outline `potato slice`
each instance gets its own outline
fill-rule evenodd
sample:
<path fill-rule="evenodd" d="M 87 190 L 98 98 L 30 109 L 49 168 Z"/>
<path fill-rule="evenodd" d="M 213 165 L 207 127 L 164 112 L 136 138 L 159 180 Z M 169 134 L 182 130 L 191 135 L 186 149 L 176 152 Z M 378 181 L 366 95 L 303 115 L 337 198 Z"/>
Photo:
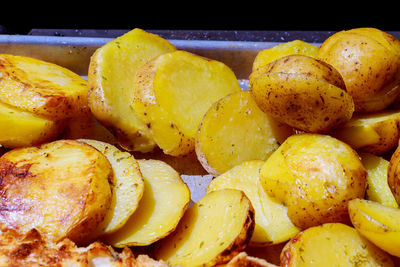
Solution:
<path fill-rule="evenodd" d="M 196 138 L 196 143 L 195 150 L 200 162 L 207 171 L 214 175 L 219 175 L 227 171 L 236 165 L 248 160 L 266 160 L 278 147 L 280 142 L 283 142 L 289 135 L 293 134 L 293 128 L 278 122 L 260 109 L 249 91 L 240 91 L 227 96 L 214 103 L 211 108 L 207 111 L 202 120 Z"/>
<path fill-rule="evenodd" d="M 366 188 L 366 179 L 367 173 L 357 153 L 348 145 L 328 135 L 310 134 L 297 134 L 289 137 L 266 161 L 261 170 L 260 176 L 263 186 L 267 193 L 288 207 L 288 215 L 292 222 L 298 227 L 302 229 L 330 222 L 350 223 L 346 204 L 352 199 L 364 197 Z"/>
<path fill-rule="evenodd" d="M 386 111 L 369 114 L 358 114 L 353 116 L 349 121 L 339 128 L 332 131 L 331 135 L 345 142 L 358 151 L 368 152 L 376 155 L 380 155 L 396 147 L 400 136 L 400 111 L 396 110 L 386 110 Z"/>
<path fill-rule="evenodd" d="M 158 146 L 167 154 L 177 156 L 187 154 L 194 150 L 194 139 L 201 120 L 204 115 L 214 102 L 227 95 L 241 90 L 238 80 L 232 70 L 221 62 L 209 59 L 184 51 L 175 51 L 159 56 L 145 65 L 136 73 L 135 88 L 135 96 L 133 106 L 140 119 L 145 122 Z"/>
<path fill-rule="evenodd" d="M 61 133 L 65 126 L 65 121 L 61 120 L 59 121 L 55 121 L 38 116 L 31 113 L 19 110 L 0 102 L 0 144 L 8 148 L 15 148 L 36 145 L 53 140 Z"/>
<path fill-rule="evenodd" d="M 290 55 L 295 54 L 299 54 L 308 56 L 316 58 L 319 47 L 301 40 L 294 40 L 284 43 L 278 44 L 270 48 L 262 50 L 258 53 L 253 63 L 252 71 L 255 71 L 261 67 L 266 65 L 277 59 Z"/>
<path fill-rule="evenodd" d="M 0 216 L 0 222 L 11 228 L 17 229 L 18 232 L 25 233 L 35 228 L 48 240 L 57 241 L 66 237 L 80 244 L 90 242 L 102 232 L 101 226 L 110 206 L 112 195 L 110 184 L 113 176 L 111 165 L 105 156 L 93 147 L 83 143 L 71 140 L 59 140 L 50 143 L 44 144 L 39 147 L 30 147 L 15 149 L 5 153 L 0 159 L 1 197 L 0 202 L 1 211 Z"/>
<path fill-rule="evenodd" d="M 287 207 L 277 202 L 267 195 L 263 188 L 259 177 L 261 169 L 265 161 L 257 160 L 244 162 L 236 166 L 219 176 L 213 179 L 207 188 L 207 193 L 218 190 L 225 189 L 235 189 L 243 191 L 250 200 L 255 211 L 255 227 L 254 232 L 250 241 L 250 245 L 257 246 L 262 246 L 280 243 L 290 239 L 300 231 L 290 220 L 287 214 Z"/>
<path fill-rule="evenodd" d="M 95 140 L 83 139 L 79 139 L 78 141 L 91 145 L 105 155 L 111 164 L 114 173 L 113 190 L 113 196 L 110 208 L 104 220 L 104 229 L 103 234 L 109 234 L 116 231 L 122 227 L 138 207 L 144 191 L 144 182 L 139 165 L 134 157 L 130 153 L 121 151 L 114 146 L 107 143 Z"/>
<path fill-rule="evenodd" d="M 166 261 L 168 265 L 194 266 L 211 266 L 226 263 L 244 249 L 250 239 L 254 229 L 254 211 L 250 201 L 242 191 L 233 189 L 224 189 L 209 193 L 189 208 L 180 222 L 175 232 L 165 238 L 155 245 L 155 258 Z"/>
<path fill-rule="evenodd" d="M 399 207 L 389 187 L 388 183 L 387 174 L 389 163 L 390 162 L 384 159 L 384 158 L 367 153 L 359 153 L 363 164 L 367 171 L 367 186 L 365 198 L 369 200 L 375 201 L 386 206 L 390 206 L 395 208 Z"/>
<path fill-rule="evenodd" d="M 138 208 L 121 229 L 104 237 L 105 242 L 116 247 L 135 246 L 144 246 L 149 245 L 171 233 L 176 227 L 183 215 L 190 202 L 190 193 L 189 189 L 175 170 L 167 164 L 158 160 L 138 160 L 145 184 L 143 197 Z"/>
<path fill-rule="evenodd" d="M 349 202 L 349 212 L 351 220 L 355 228 L 364 236 L 376 245 L 385 251 L 395 256 L 400 257 L 400 227 L 399 223 L 400 219 L 400 210 L 397 208 L 389 207 L 373 201 L 362 199 L 355 199 Z"/>
<path fill-rule="evenodd" d="M 352 267 L 357 266 L 378 266 L 393 267 L 394 265 L 390 255 L 383 251 L 361 236 L 359 234 L 356 229 L 347 225 L 339 223 L 329 223 L 309 228 L 300 233 L 289 242 L 287 244 L 283 250 L 281 256 L 281 266 L 344 266 Z"/>
<path fill-rule="evenodd" d="M 168 41 L 156 35 L 144 31 L 140 29 L 135 29 L 113 40 L 96 50 L 90 61 L 88 77 L 89 91 L 89 106 L 96 119 L 97 119 L 106 126 L 112 128 L 116 135 L 119 142 L 125 149 L 134 151 L 149 152 L 155 147 L 155 143 L 150 137 L 148 129 L 144 123 L 138 119 L 132 108 L 131 102 L 133 97 L 134 84 L 133 81 L 137 69 L 148 61 L 157 56 L 169 52 L 174 51 L 175 47 Z"/>
<path fill-rule="evenodd" d="M 87 95 L 88 91 L 87 82 L 77 74 L 67 69 L 52 63 L 28 57 L 0 54 L 0 99 L 4 103 L 22 110 L 47 118 L 54 120 L 58 120 L 80 115 L 83 108 L 87 106 Z"/>

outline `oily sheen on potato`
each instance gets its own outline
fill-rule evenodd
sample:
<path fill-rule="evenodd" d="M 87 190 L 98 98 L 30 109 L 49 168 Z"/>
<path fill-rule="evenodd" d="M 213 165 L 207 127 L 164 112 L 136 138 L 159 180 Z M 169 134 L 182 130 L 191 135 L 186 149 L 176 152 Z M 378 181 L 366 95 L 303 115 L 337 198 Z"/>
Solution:
<path fill-rule="evenodd" d="M 255 229 L 250 241 L 250 245 L 255 246 L 262 246 L 280 243 L 287 241 L 300 231 L 290 220 L 287 214 L 287 207 L 272 199 L 264 190 L 259 176 L 261 169 L 264 164 L 263 160 L 250 160 L 237 165 L 228 171 L 213 179 L 207 188 L 206 193 L 218 190 L 225 189 L 235 189 L 243 191 L 250 200 L 255 211 Z"/>
<path fill-rule="evenodd" d="M 89 106 L 95 118 L 113 131 L 117 138 L 121 146 L 128 150 L 146 152 L 153 150 L 156 145 L 150 136 L 147 126 L 139 119 L 133 110 L 131 101 L 133 97 L 134 87 L 134 78 L 137 70 L 148 61 L 155 57 L 168 52 L 175 51 L 175 47 L 171 43 L 157 35 L 146 32 L 140 29 L 133 29 L 125 34 L 109 42 L 97 49 L 91 58 L 88 72 L 89 100 Z"/>
<path fill-rule="evenodd" d="M 208 193 L 189 208 L 181 220 L 175 232 L 155 244 L 155 257 L 165 261 L 168 265 L 194 266 L 214 266 L 218 264 L 224 264 L 230 260 L 246 247 L 250 239 L 254 229 L 254 210 L 250 201 L 242 191 L 233 189 L 224 189 Z"/>
<path fill-rule="evenodd" d="M 323 133 L 327 133 L 332 129 L 350 120 L 354 111 L 354 103 L 352 97 L 346 92 L 346 88 L 343 80 L 339 72 L 329 65 L 312 57 L 303 55 L 291 55 L 278 59 L 252 72 L 249 79 L 249 83 L 252 94 L 256 102 L 265 113 L 269 114 L 279 121 L 287 124 L 295 128 L 306 132 Z"/>
<path fill-rule="evenodd" d="M 0 221 L 8 228 L 16 229 L 19 233 L 26 233 L 35 227 L 47 240 L 58 241 L 66 237 L 79 244 L 90 242 L 102 232 L 101 225 L 110 207 L 112 196 L 110 183 L 113 178 L 112 168 L 106 157 L 96 149 L 86 144 L 71 140 L 59 140 L 36 147 L 29 147 L 14 149 L 4 154 L 0 159 L 0 180 L 2 181 L 0 189 L 2 196 L 0 203 L 1 210 Z"/>
<path fill-rule="evenodd" d="M 177 156 L 188 154 L 194 150 L 196 133 L 201 120 L 206 112 L 214 102 L 231 93 L 242 90 L 233 71 L 222 62 L 205 58 L 189 52 L 179 50 L 161 55 L 145 64 L 136 74 L 133 106 L 138 116 L 146 125 L 157 145 L 167 154 Z"/>
<path fill-rule="evenodd" d="M 279 143 L 284 141 L 288 135 L 293 134 L 293 129 L 290 127 L 277 121 L 269 115 L 265 113 L 260 109 L 249 91 L 240 91 L 228 95 L 215 102 L 205 114 L 201 121 L 196 137 L 195 151 L 199 160 L 205 169 L 210 173 L 214 175 L 218 175 L 227 171 L 236 165 L 248 160 L 265 160 L 279 147 Z"/>
<path fill-rule="evenodd" d="M 105 242 L 116 247 L 135 246 L 144 246 L 149 245 L 166 236 L 174 230 L 182 217 L 188 206 L 190 201 L 190 193 L 189 189 L 175 170 L 167 164 L 162 161 L 156 160 L 143 160 L 137 160 L 144 180 L 144 191 L 143 196 L 136 211 L 132 214 L 122 228 L 115 232 L 104 237 Z"/>
<path fill-rule="evenodd" d="M 347 208 L 348 201 L 355 198 L 363 198 L 365 193 L 367 172 L 358 155 L 350 146 L 328 135 L 312 134 L 297 134 L 289 137 L 265 162 L 260 174 L 261 180 L 267 193 L 288 207 L 288 216 L 297 227 L 303 229 L 324 223 L 333 222 L 350 223 Z"/>

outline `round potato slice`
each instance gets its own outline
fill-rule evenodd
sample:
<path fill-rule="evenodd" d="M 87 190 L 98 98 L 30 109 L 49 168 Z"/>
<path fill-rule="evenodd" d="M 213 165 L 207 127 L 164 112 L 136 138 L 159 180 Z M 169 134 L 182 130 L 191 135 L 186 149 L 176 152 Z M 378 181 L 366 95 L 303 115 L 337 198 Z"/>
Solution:
<path fill-rule="evenodd" d="M 339 266 L 348 267 L 361 266 L 377 266 L 394 267 L 394 264 L 389 254 L 386 253 L 364 238 L 352 227 L 339 223 L 330 223 L 312 227 L 300 233 L 291 240 L 284 248 L 281 254 L 281 266 L 289 267 L 290 266 Z"/>
<path fill-rule="evenodd" d="M 290 55 L 279 59 L 257 70 L 250 75 L 249 82 L 251 91 L 254 98 L 260 109 L 269 114 L 279 121 L 298 129 L 306 132 L 321 133 L 325 133 L 337 126 L 348 121 L 352 117 L 354 110 L 354 105 L 353 100 L 346 90 L 343 80 L 338 72 L 333 68 L 327 64 L 314 58 L 302 55 Z"/>
<path fill-rule="evenodd" d="M 249 200 L 242 191 L 233 189 L 224 189 L 209 193 L 189 208 L 180 222 L 175 232 L 170 235 L 155 245 L 155 258 L 166 261 L 168 265 L 179 266 L 214 266 L 218 264 L 224 264 L 230 260 L 246 247 L 252 235 L 254 228 L 254 210 Z"/>
<path fill-rule="evenodd" d="M 83 113 L 84 109 L 87 105 L 88 88 L 86 80 L 81 77 L 77 74 L 67 69 L 52 63 L 28 57 L 0 54 L 0 98 L 2 102 L 16 108 L 47 118 L 55 120 L 59 120 L 79 115 Z"/>
<path fill-rule="evenodd" d="M 250 245 L 255 246 L 262 246 L 280 243 L 287 241 L 300 231 L 290 220 L 287 214 L 287 207 L 268 196 L 262 185 L 259 177 L 261 169 L 264 164 L 263 160 L 254 160 L 250 161 L 246 161 L 236 166 L 219 176 L 213 179 L 207 188 L 206 192 L 209 193 L 213 191 L 224 189 L 236 189 L 244 192 L 251 202 L 255 210 L 255 227 L 254 232 L 250 241 Z"/>
<path fill-rule="evenodd" d="M 252 160 L 265 160 L 279 147 L 279 143 L 283 142 L 289 135 L 293 134 L 293 128 L 279 122 L 264 112 L 260 109 L 249 91 L 240 91 L 226 96 L 214 103 L 204 116 L 198 129 L 196 139 L 195 150 L 198 158 L 202 165 L 210 174 L 219 175 L 227 171 L 233 167 L 245 161 Z"/>
<path fill-rule="evenodd" d="M 117 137 L 119 143 L 124 149 L 132 151 L 150 152 L 157 146 L 150 136 L 148 128 L 137 116 L 132 107 L 131 102 L 133 95 L 134 78 L 137 70 L 148 61 L 155 57 L 168 52 L 177 50 L 171 43 L 157 35 L 149 33 L 140 29 L 133 29 L 125 34 L 107 43 L 98 49 L 91 58 L 88 72 L 89 98 L 89 105 L 94 117 L 113 131 Z"/>
<path fill-rule="evenodd" d="M 357 153 L 349 145 L 327 135 L 311 134 L 298 134 L 290 137 L 266 160 L 261 170 L 260 178 L 267 193 L 281 202 L 288 207 L 288 215 L 292 222 L 301 229 L 332 222 L 350 223 L 347 207 L 348 200 L 364 197 L 366 186 L 366 179 L 367 173 Z"/>
<path fill-rule="evenodd" d="M 122 228 L 111 234 L 104 237 L 105 242 L 116 247 L 135 246 L 144 246 L 149 245 L 164 237 L 173 231 L 182 217 L 188 206 L 190 201 L 190 193 L 189 189 L 175 170 L 167 164 L 158 160 L 137 160 L 144 180 L 144 193 L 138 208 L 129 218 Z"/>
<path fill-rule="evenodd" d="M 92 146 L 105 155 L 111 164 L 114 173 L 113 188 L 113 196 L 110 208 L 104 220 L 104 229 L 103 234 L 109 234 L 116 231 L 121 228 L 135 211 L 136 210 L 143 195 L 144 189 L 144 182 L 139 165 L 134 157 L 130 153 L 122 151 L 112 145 L 101 141 L 85 139 L 79 139 L 78 141 L 86 143 Z"/>
<path fill-rule="evenodd" d="M 19 232 L 24 233 L 28 232 L 35 227 L 46 239 L 57 241 L 66 237 L 80 244 L 89 242 L 102 233 L 101 226 L 110 206 L 112 194 L 110 185 L 113 175 L 111 165 L 105 156 L 96 149 L 86 144 L 71 140 L 59 140 L 36 147 L 30 147 L 15 149 L 4 154 L 0 159 L 0 180 L 2 181 L 0 189 L 2 196 L 0 200 L 0 220 L 6 227 L 15 229 Z"/>

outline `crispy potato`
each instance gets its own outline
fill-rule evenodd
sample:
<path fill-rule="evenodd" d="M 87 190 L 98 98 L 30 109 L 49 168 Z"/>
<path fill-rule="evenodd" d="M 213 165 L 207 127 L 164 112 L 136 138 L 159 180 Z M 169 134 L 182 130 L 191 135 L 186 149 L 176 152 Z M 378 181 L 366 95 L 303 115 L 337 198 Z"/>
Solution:
<path fill-rule="evenodd" d="M 367 187 L 366 191 L 365 198 L 369 200 L 375 201 L 386 206 L 390 206 L 395 208 L 399 207 L 389 187 L 388 183 L 387 174 L 388 170 L 389 162 L 383 158 L 369 153 L 359 153 L 362 162 L 367 171 Z"/>
<path fill-rule="evenodd" d="M 221 62 L 209 59 L 184 51 L 175 51 L 161 55 L 147 63 L 136 73 L 135 86 L 135 94 L 133 106 L 140 119 L 145 122 L 155 141 L 165 154 L 179 156 L 187 154 L 194 150 L 196 132 L 204 115 L 214 102 L 227 95 L 241 90 L 238 80 L 232 70 Z"/>
<path fill-rule="evenodd" d="M 96 119 L 106 126 L 110 128 L 116 136 L 121 146 L 128 150 L 146 152 L 153 150 L 156 145 L 150 136 L 148 128 L 142 121 L 138 119 L 137 115 L 132 108 L 133 89 L 134 84 L 133 79 L 138 68 L 156 56 L 169 52 L 174 51 L 175 47 L 168 41 L 156 35 L 144 31 L 140 29 L 135 29 L 107 43 L 103 46 L 96 50 L 90 61 L 88 76 L 89 94 L 89 105 L 92 112 Z"/>
<path fill-rule="evenodd" d="M 85 139 L 79 139 L 78 142 L 83 142 L 92 146 L 101 152 L 108 160 L 111 164 L 114 173 L 113 188 L 113 194 L 111 204 L 103 223 L 104 225 L 103 235 L 113 233 L 122 227 L 136 210 L 143 195 L 144 191 L 144 182 L 139 165 L 134 157 L 130 153 L 121 151 L 116 147 L 107 143 L 95 140 Z"/>
<path fill-rule="evenodd" d="M 354 99 L 356 112 L 370 112 L 383 110 L 391 104 L 400 93 L 400 41 L 393 36 L 378 29 L 372 28 L 357 28 L 349 30 L 337 32 L 329 37 L 321 44 L 317 57 L 331 65 L 339 71 L 343 78 L 348 92 Z"/>
<path fill-rule="evenodd" d="M 400 257 L 400 229 L 399 225 L 400 215 L 400 210 L 396 208 L 385 206 L 377 202 L 363 199 L 356 199 L 349 202 L 349 212 L 351 220 L 355 228 L 365 237 L 383 250 L 395 256 Z"/>
<path fill-rule="evenodd" d="M 240 252 L 240 253 L 230 260 L 225 266 L 228 267 L 241 267 L 245 266 L 252 267 L 278 267 L 277 265 L 270 263 L 265 260 L 261 258 L 250 256 L 245 252 Z"/>
<path fill-rule="evenodd" d="M 261 170 L 260 177 L 266 192 L 288 207 L 288 216 L 295 225 L 302 229 L 324 223 L 333 222 L 349 223 L 347 204 L 350 199 L 365 197 L 367 172 L 358 155 L 351 147 L 341 141 L 327 135 L 311 134 L 298 134 L 290 137 L 267 159 Z"/>
<path fill-rule="evenodd" d="M 82 110 L 87 104 L 87 95 L 88 91 L 87 82 L 77 74 L 67 69 L 52 63 L 28 57 L 0 54 L 0 98 L 1 102 L 21 110 L 35 114 L 53 120 L 59 120 L 75 116 L 82 114 Z"/>
<path fill-rule="evenodd" d="M 336 70 L 327 64 L 311 57 L 302 55 L 289 55 L 272 62 L 267 65 L 262 67 L 251 73 L 249 80 L 249 85 L 254 98 L 261 109 L 275 118 L 279 121 L 287 124 L 295 128 L 306 132 L 323 133 L 327 133 L 331 129 L 350 120 L 354 111 L 354 105 L 353 100 L 347 92 L 342 78 Z"/>
<path fill-rule="evenodd" d="M 50 143 L 44 144 L 39 147 L 30 147 L 14 149 L 4 154 L 0 159 L 0 180 L 2 181 L 0 190 L 2 195 L 0 202 L 0 222 L 24 234 L 35 227 L 46 239 L 57 241 L 66 237 L 79 244 L 91 241 L 102 232 L 101 225 L 107 213 L 111 203 L 112 193 L 110 183 L 113 177 L 112 168 L 106 157 L 96 149 L 86 144 L 71 140 L 59 140 Z"/>
<path fill-rule="evenodd" d="M 166 261 L 169 265 L 194 266 L 212 266 L 225 263 L 230 260 L 246 247 L 250 239 L 254 229 L 254 210 L 250 201 L 242 191 L 233 189 L 224 189 L 211 192 L 190 207 L 186 212 L 179 224 L 175 232 L 163 239 L 155 245 L 155 258 Z"/>
<path fill-rule="evenodd" d="M 392 155 L 390 159 L 387 174 L 387 181 L 390 188 L 398 204 L 400 203 L 400 151 L 400 146 L 398 146 Z"/>
<path fill-rule="evenodd" d="M 138 209 L 133 214 L 121 229 L 111 234 L 104 237 L 105 242 L 116 247 L 135 246 L 144 246 L 149 245 L 166 236 L 174 230 L 182 217 L 188 206 L 190 201 L 190 193 L 189 189 L 175 170 L 164 162 L 157 160 L 138 160 L 145 184 L 144 193 Z"/>
<path fill-rule="evenodd" d="M 215 102 L 206 113 L 201 121 L 196 137 L 195 151 L 199 160 L 203 166 L 210 174 L 219 175 L 227 171 L 236 165 L 248 160 L 264 160 L 268 158 L 272 152 L 278 148 L 279 142 L 283 142 L 289 135 L 293 134 L 293 128 L 278 122 L 273 118 L 265 113 L 260 109 L 249 91 L 240 91 L 228 95 Z"/>
<path fill-rule="evenodd" d="M 336 129 L 329 134 L 345 142 L 358 151 L 372 153 L 376 155 L 380 155 L 398 146 L 400 135 L 400 112 L 397 110 L 387 110 L 370 114 L 356 114 L 346 123 L 337 129 Z"/>
<path fill-rule="evenodd" d="M 279 44 L 267 49 L 262 50 L 259 52 L 254 60 L 252 67 L 252 71 L 255 71 L 261 67 L 266 65 L 277 59 L 290 55 L 295 54 L 299 54 L 308 56 L 316 58 L 319 47 L 301 40 L 295 40 Z"/>
<path fill-rule="evenodd" d="M 277 202 L 267 195 L 263 188 L 259 177 L 260 171 L 265 162 L 261 160 L 245 161 L 219 176 L 213 179 L 207 188 L 207 193 L 218 190 L 225 189 L 235 189 L 243 191 L 250 200 L 255 211 L 255 227 L 254 232 L 250 241 L 250 245 L 257 246 L 264 246 L 283 242 L 287 241 L 300 231 L 290 220 L 287 214 L 287 207 Z"/>
<path fill-rule="evenodd" d="M 394 265 L 390 255 L 389 255 L 364 238 L 352 227 L 341 223 L 328 223 L 318 226 L 312 227 L 300 233 L 289 242 L 287 244 L 283 250 L 281 256 L 281 266 L 343 266 L 378 266 L 393 267 Z"/>
<path fill-rule="evenodd" d="M 287 242 L 282 242 L 284 243 L 275 244 L 261 247 L 247 246 L 244 251 L 249 255 L 255 257 L 265 259 L 266 261 L 279 266 L 280 264 L 280 256 L 283 249 Z"/>
<path fill-rule="evenodd" d="M 52 141 L 61 133 L 65 126 L 65 121 L 63 120 L 55 121 L 41 117 L 31 113 L 19 110 L 10 106 L 4 104 L 0 102 L 0 144 L 8 148 L 13 148 L 37 145 L 45 142 Z"/>

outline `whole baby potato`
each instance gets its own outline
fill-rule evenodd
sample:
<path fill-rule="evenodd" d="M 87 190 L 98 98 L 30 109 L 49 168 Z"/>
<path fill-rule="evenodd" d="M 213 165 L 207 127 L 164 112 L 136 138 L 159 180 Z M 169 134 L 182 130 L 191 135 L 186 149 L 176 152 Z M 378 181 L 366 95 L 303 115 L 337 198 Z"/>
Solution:
<path fill-rule="evenodd" d="M 267 193 L 288 207 L 288 216 L 295 225 L 301 229 L 322 224 L 335 222 L 344 223 L 350 223 L 347 205 L 349 201 L 355 198 L 363 198 L 365 194 L 367 173 L 357 153 L 347 144 L 328 135 L 312 134 L 291 135 L 265 162 L 261 170 L 260 175 L 263 186 Z"/>
<path fill-rule="evenodd" d="M 331 66 L 310 56 L 302 55 L 290 55 L 278 59 L 252 72 L 249 79 L 249 83 L 252 94 L 260 109 L 269 114 L 279 121 L 302 131 L 317 133 L 326 133 L 331 129 L 350 120 L 354 111 L 354 105 L 353 100 L 346 90 L 345 84 L 340 74 Z"/>
<path fill-rule="evenodd" d="M 372 28 L 358 28 L 339 32 L 332 35 L 323 42 L 318 51 L 317 58 L 333 66 L 342 76 L 345 82 L 347 90 L 354 100 L 356 112 L 370 112 L 382 110 L 389 106 L 396 98 L 400 92 L 400 41 L 393 36 L 378 29 Z"/>

